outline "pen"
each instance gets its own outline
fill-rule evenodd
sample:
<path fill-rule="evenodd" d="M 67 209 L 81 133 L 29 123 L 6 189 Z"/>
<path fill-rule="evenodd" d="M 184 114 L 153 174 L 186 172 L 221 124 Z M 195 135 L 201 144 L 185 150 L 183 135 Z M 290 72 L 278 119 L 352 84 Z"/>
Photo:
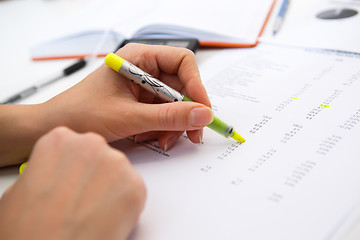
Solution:
<path fill-rule="evenodd" d="M 121 74 L 151 92 L 157 95 L 162 99 L 166 101 L 192 101 L 191 99 L 181 94 L 172 88 L 163 83 L 159 80 L 153 77 L 149 74 L 143 71 L 134 65 L 113 53 L 109 53 L 105 59 L 105 64 L 107 65 L 115 71 Z M 246 140 L 236 132 L 235 133 L 234 127 L 230 126 L 222 121 L 217 117 L 214 116 L 214 120 L 206 127 L 208 127 L 226 138 L 231 137 L 236 140 L 243 143 Z"/>
<path fill-rule="evenodd" d="M 284 0 L 282 3 L 280 10 L 275 20 L 273 30 L 273 35 L 276 35 L 278 31 L 279 31 L 282 24 L 284 20 L 285 15 L 288 8 L 289 2 L 291 1 L 287 0 Z"/>
<path fill-rule="evenodd" d="M 86 61 L 83 59 L 81 60 L 59 72 L 58 72 L 42 81 L 28 88 L 27 88 L 20 92 L 10 97 L 6 100 L 5 101 L 0 103 L 1 104 L 6 104 L 13 103 L 17 101 L 25 98 L 35 93 L 41 88 L 46 86 L 58 80 L 75 72 L 82 68 L 86 65 Z"/>

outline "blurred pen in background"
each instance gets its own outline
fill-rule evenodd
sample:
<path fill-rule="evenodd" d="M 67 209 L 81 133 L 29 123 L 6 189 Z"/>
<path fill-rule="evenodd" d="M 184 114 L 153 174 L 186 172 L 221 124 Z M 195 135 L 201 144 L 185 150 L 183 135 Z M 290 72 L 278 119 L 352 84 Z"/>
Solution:
<path fill-rule="evenodd" d="M 287 12 L 288 6 L 290 2 L 289 0 L 284 0 L 282 3 L 280 10 L 275 20 L 273 28 L 273 35 L 276 35 L 279 31 L 283 23 L 286 12 Z"/>
<path fill-rule="evenodd" d="M 39 82 L 36 84 L 19 92 L 2 102 L 0 102 L 0 104 L 8 104 L 13 103 L 34 94 L 35 93 L 40 89 L 56 81 L 60 80 L 60 79 L 69 75 L 81 69 L 86 65 L 86 61 L 85 59 L 81 59 L 81 60 L 70 66 L 61 71 L 55 73 L 44 80 Z"/>

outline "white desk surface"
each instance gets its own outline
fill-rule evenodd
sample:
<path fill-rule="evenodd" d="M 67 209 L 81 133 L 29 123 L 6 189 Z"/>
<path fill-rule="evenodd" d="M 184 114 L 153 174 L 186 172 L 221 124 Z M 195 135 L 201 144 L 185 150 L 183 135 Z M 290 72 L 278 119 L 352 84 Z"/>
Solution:
<path fill-rule="evenodd" d="M 0 29 L 1 33 L 0 44 L 0 64 L 1 68 L 0 75 L 0 100 L 4 99 L 8 96 L 33 84 L 47 76 L 66 67 L 76 60 L 63 60 L 41 61 L 35 62 L 31 60 L 29 51 L 30 47 L 40 39 L 45 34 L 47 30 L 55 26 L 92 0 L 6 0 L 0 2 Z M 74 85 L 95 69 L 102 63 L 103 59 L 98 59 L 97 61 L 74 74 L 43 89 L 36 94 L 25 99 L 19 103 L 23 104 L 40 103 L 50 98 Z M 10 185 L 16 181 L 18 174 L 18 167 L 7 167 L 5 168 L 0 168 L 0 194 L 2 194 Z M 304 9 L 311 0 L 293 0 L 287 18 L 291 18 L 300 9 Z M 217 50 L 199 50 L 197 53 L 197 60 L 200 63 L 213 55 Z M 344 240 L 351 240 L 360 239 L 360 222 L 349 234 Z M 272 26 L 273 19 L 277 12 L 281 1 L 278 0 L 269 22 L 267 26 Z M 272 33 L 270 27 L 265 30 L 264 35 L 267 36 Z"/>

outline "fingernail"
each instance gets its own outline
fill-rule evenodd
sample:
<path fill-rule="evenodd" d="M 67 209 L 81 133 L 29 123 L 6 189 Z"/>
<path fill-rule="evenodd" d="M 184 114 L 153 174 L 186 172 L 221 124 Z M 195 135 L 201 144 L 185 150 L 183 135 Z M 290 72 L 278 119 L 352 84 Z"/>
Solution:
<path fill-rule="evenodd" d="M 203 136 L 203 130 L 202 128 L 199 132 L 199 143 L 197 144 L 202 144 Z"/>
<path fill-rule="evenodd" d="M 211 123 L 213 119 L 213 114 L 211 109 L 207 107 L 196 107 L 192 109 L 190 113 L 190 122 L 192 126 L 197 127 L 204 127 Z"/>
<path fill-rule="evenodd" d="M 167 141 L 164 146 L 164 152 L 168 151 L 173 145 L 174 145 L 178 138 L 173 136 L 174 137 L 170 137 Z"/>
<path fill-rule="evenodd" d="M 136 135 L 133 137 L 133 141 L 136 142 L 143 142 L 145 140 L 144 137 L 143 137 L 140 135 Z"/>

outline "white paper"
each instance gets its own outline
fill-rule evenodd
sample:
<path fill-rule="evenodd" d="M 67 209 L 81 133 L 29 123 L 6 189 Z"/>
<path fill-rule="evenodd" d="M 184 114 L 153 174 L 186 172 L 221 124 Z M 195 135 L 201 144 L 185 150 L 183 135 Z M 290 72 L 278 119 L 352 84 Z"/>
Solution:
<path fill-rule="evenodd" d="M 246 141 L 243 145 L 231 139 L 226 139 L 210 130 L 205 128 L 203 145 L 192 144 L 183 136 L 170 151 L 164 153 L 155 143 L 135 144 L 128 139 L 112 144 L 127 154 L 136 169 L 144 178 L 148 191 L 147 204 L 137 227 L 130 239 L 164 240 L 173 239 L 271 239 L 282 240 L 329 239 L 335 235 L 345 221 L 358 206 L 360 201 L 360 163 L 359 159 L 360 151 L 360 59 L 359 55 L 309 49 L 280 47 L 275 45 L 260 44 L 257 48 L 249 49 L 224 50 L 200 66 L 202 77 L 212 102 L 215 113 L 226 122 L 233 125 Z"/>
<path fill-rule="evenodd" d="M 290 2 L 288 12 L 285 17 L 280 31 L 276 35 L 272 35 L 272 24 L 268 25 L 267 32 L 261 39 L 263 41 L 279 43 L 289 45 L 294 45 L 304 47 L 313 47 L 327 49 L 335 49 L 345 51 L 357 52 L 360 53 L 360 33 L 359 29 L 360 23 L 360 2 L 357 0 L 320 0 L 316 1 L 308 1 L 303 8 L 297 8 L 301 4 L 298 2 Z M 342 16 L 341 11 L 355 11 L 357 14 L 350 17 L 340 18 Z M 323 15 L 327 11 L 329 15 L 333 15 L 334 19 L 327 19 L 316 17 L 322 13 Z"/>

